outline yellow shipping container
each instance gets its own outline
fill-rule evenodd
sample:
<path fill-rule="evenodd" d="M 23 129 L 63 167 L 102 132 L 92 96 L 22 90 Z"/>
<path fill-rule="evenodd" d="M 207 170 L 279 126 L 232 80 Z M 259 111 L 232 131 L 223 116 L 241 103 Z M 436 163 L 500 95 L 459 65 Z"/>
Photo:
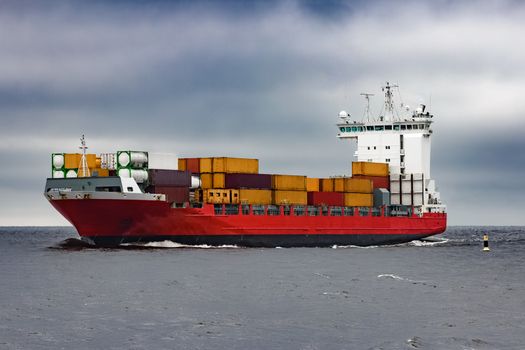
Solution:
<path fill-rule="evenodd" d="M 320 179 L 320 190 L 323 192 L 334 192 L 334 179 L 328 178 L 330 179 Z"/>
<path fill-rule="evenodd" d="M 213 158 L 213 162 L 212 171 L 222 173 L 244 173 L 257 174 L 259 171 L 259 159 L 239 158 L 217 157 L 219 158 Z"/>
<path fill-rule="evenodd" d="M 272 203 L 272 190 L 246 189 L 239 189 L 239 199 L 241 204 L 252 204 L 267 205 Z"/>
<path fill-rule="evenodd" d="M 334 183 L 334 191 L 337 192 L 344 192 L 345 190 L 345 182 L 346 178 L 340 177 L 342 178 L 335 178 L 333 179 Z"/>
<path fill-rule="evenodd" d="M 101 168 L 101 164 L 102 162 L 100 157 L 96 157 L 96 162 L 95 167 L 97 168 Z"/>
<path fill-rule="evenodd" d="M 201 188 L 205 189 L 209 189 L 213 188 L 213 174 L 209 173 L 205 174 L 201 174 L 200 176 L 201 180 Z"/>
<path fill-rule="evenodd" d="M 187 170 L 187 160 L 184 158 L 179 158 L 178 161 L 178 170 L 182 170 L 183 171 Z"/>
<path fill-rule="evenodd" d="M 68 153 L 64 154 L 64 164 L 65 168 L 70 169 L 78 169 L 81 161 L 82 154 L 78 153 L 72 154 Z M 86 159 L 88 168 L 96 168 L 97 161 L 97 157 L 96 154 L 86 154 Z"/>
<path fill-rule="evenodd" d="M 345 193 L 344 196 L 344 202 L 345 206 L 358 207 L 372 207 L 373 205 L 373 196 L 372 194 L 362 193 Z"/>
<path fill-rule="evenodd" d="M 306 181 L 306 190 L 309 192 L 316 192 L 320 191 L 320 179 L 316 178 L 307 178 Z"/>
<path fill-rule="evenodd" d="M 363 162 L 352 162 L 352 174 L 355 175 L 379 176 L 389 176 L 389 167 L 387 163 Z"/>
<path fill-rule="evenodd" d="M 272 188 L 276 190 L 306 191 L 306 176 L 288 175 L 272 175 Z"/>
<path fill-rule="evenodd" d="M 204 202 L 211 204 L 239 204 L 239 190 L 233 189 L 209 189 L 204 192 Z"/>
<path fill-rule="evenodd" d="M 361 193 L 373 193 L 373 181 L 369 179 L 347 178 L 345 179 L 344 180 L 344 192 Z"/>
<path fill-rule="evenodd" d="M 200 158 L 200 163 L 199 167 L 200 169 L 200 173 L 212 173 L 213 171 L 213 158 Z"/>
<path fill-rule="evenodd" d="M 214 173 L 213 176 L 213 187 L 216 188 L 221 189 L 225 188 L 225 174 L 223 173 Z M 202 165 L 202 161 L 201 159 L 201 163 Z"/>
<path fill-rule="evenodd" d="M 273 193 L 273 203 L 277 205 L 284 204 L 307 205 L 307 191 L 296 191 L 278 190 L 274 190 Z"/>

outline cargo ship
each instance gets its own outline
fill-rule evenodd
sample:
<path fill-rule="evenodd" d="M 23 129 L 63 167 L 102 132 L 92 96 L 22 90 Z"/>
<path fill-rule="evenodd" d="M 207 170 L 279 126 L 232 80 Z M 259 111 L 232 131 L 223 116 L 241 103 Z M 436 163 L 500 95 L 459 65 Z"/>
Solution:
<path fill-rule="evenodd" d="M 434 180 L 430 177 L 430 158 L 433 115 L 421 104 L 415 111 L 402 104 L 400 113 L 394 103 L 394 89 L 398 86 L 387 83 L 383 88 L 385 99 L 380 116 L 370 117 L 369 99 L 372 94 L 364 94 L 367 103 L 363 118 L 358 121 L 345 111 L 339 113 L 337 138 L 357 141 L 356 160 L 351 164 L 352 176 L 328 176 L 324 178 L 312 178 L 302 175 L 260 174 L 258 159 L 222 157 L 178 158 L 174 155 L 125 150 L 97 155 L 88 153 L 83 135 L 81 139 L 80 153 L 52 153 L 51 158 L 51 177 L 46 180 L 45 195 L 53 207 L 73 225 L 82 239 L 97 246 L 112 247 L 127 243 L 162 241 L 167 240 L 189 245 L 234 245 L 246 247 L 320 247 L 350 245 L 362 246 L 404 243 L 445 232 L 447 215 Z"/>

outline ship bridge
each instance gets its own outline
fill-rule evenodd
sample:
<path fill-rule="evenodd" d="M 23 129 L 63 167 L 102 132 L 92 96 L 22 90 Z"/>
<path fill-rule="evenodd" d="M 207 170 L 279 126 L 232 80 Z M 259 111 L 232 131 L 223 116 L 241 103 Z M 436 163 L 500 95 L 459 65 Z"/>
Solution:
<path fill-rule="evenodd" d="M 380 115 L 374 119 L 370 115 L 369 99 L 372 94 L 363 94 L 367 100 L 367 104 L 363 120 L 359 121 L 355 120 L 345 111 L 338 113 L 341 120 L 337 125 L 338 129 L 337 138 L 357 140 L 357 149 L 354 154 L 355 160 L 361 162 L 373 162 L 388 163 L 391 176 L 401 175 L 403 177 L 413 174 L 421 174 L 425 181 L 425 192 L 424 205 L 434 205 L 441 204 L 440 199 L 430 172 L 432 124 L 433 117 L 422 103 L 417 109 L 412 111 L 408 106 L 401 104 L 401 112 L 397 111 L 394 105 L 393 90 L 398 85 L 391 85 L 387 82 L 383 89 L 385 93 L 385 102 Z"/>

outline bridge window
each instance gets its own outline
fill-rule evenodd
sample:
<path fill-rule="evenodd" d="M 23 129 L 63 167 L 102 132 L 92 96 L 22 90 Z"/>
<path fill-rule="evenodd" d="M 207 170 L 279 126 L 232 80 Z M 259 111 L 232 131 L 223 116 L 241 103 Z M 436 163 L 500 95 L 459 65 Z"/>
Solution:
<path fill-rule="evenodd" d="M 394 130 L 399 130 L 400 128 L 400 126 L 398 125 L 394 125 Z"/>
<path fill-rule="evenodd" d="M 385 130 L 392 130 L 392 125 L 386 125 L 385 128 Z"/>
<path fill-rule="evenodd" d="M 381 131 L 384 130 L 384 126 L 375 126 L 375 130 L 377 131 Z"/>
<path fill-rule="evenodd" d="M 373 131 L 374 130 L 373 126 L 367 126 L 366 129 L 367 127 L 367 131 Z"/>
<path fill-rule="evenodd" d="M 412 125 L 407 125 L 407 130 L 411 130 L 412 129 Z"/>
<path fill-rule="evenodd" d="M 345 131 L 345 128 L 344 127 L 340 127 L 340 131 L 343 132 Z"/>
<path fill-rule="evenodd" d="M 360 129 L 358 130 L 362 132 L 363 130 L 364 132 L 364 127 L 362 126 L 357 127 Z"/>
<path fill-rule="evenodd" d="M 357 131 L 357 127 L 353 127 L 352 126 L 351 131 L 356 132 Z"/>
<path fill-rule="evenodd" d="M 401 125 L 400 128 L 401 126 L 401 130 L 406 130 L 406 125 Z"/>
<path fill-rule="evenodd" d="M 350 132 L 351 131 L 351 127 L 346 127 L 346 132 Z"/>

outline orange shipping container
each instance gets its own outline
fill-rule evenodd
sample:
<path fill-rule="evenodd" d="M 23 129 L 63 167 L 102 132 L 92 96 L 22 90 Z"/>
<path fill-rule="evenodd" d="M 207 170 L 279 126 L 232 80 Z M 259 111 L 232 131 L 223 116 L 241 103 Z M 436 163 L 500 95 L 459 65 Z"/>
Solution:
<path fill-rule="evenodd" d="M 213 176 L 213 187 L 216 188 L 221 189 L 225 188 L 225 174 L 223 173 L 214 173 Z"/>
<path fill-rule="evenodd" d="M 288 175 L 272 175 L 272 188 L 276 190 L 304 191 L 306 190 L 306 176 Z"/>
<path fill-rule="evenodd" d="M 259 163 L 258 159 L 238 158 L 219 157 L 217 158 L 213 158 L 213 162 L 212 167 L 213 172 L 226 173 L 242 173 L 257 174 L 259 171 Z"/>
<path fill-rule="evenodd" d="M 330 178 L 328 179 L 320 179 L 320 191 L 323 192 L 334 192 L 334 179 Z"/>
<path fill-rule="evenodd" d="M 306 181 L 306 190 L 309 192 L 318 192 L 320 187 L 320 179 L 316 178 L 307 178 Z"/>
<path fill-rule="evenodd" d="M 91 175 L 91 176 L 95 176 L 95 173 L 97 173 L 99 177 L 105 177 L 109 176 L 109 169 L 95 168 L 94 169 L 90 169 Z"/>
<path fill-rule="evenodd" d="M 273 193 L 273 203 L 277 205 L 283 204 L 306 205 L 307 203 L 307 191 L 294 191 L 274 190 Z"/>
<path fill-rule="evenodd" d="M 345 206 L 356 207 L 372 207 L 373 205 L 373 196 L 372 194 L 362 193 L 344 193 L 344 202 Z"/>
<path fill-rule="evenodd" d="M 239 189 L 239 200 L 241 204 L 252 204 L 267 205 L 272 203 L 272 190 L 246 189 Z"/>
<path fill-rule="evenodd" d="M 387 163 L 363 162 L 352 162 L 352 174 L 355 175 L 381 176 L 389 176 L 389 167 Z"/>
<path fill-rule="evenodd" d="M 78 153 L 72 154 L 66 153 L 64 156 L 64 167 L 68 169 L 78 169 L 80 165 L 82 154 Z M 96 154 L 86 154 L 86 159 L 88 168 L 96 168 L 97 160 L 96 162 L 97 158 Z"/>
<path fill-rule="evenodd" d="M 211 173 L 213 172 L 212 168 L 213 162 L 213 158 L 200 158 L 200 166 L 199 164 L 200 173 Z"/>
<path fill-rule="evenodd" d="M 370 179 L 350 178 L 345 178 L 344 181 L 344 192 L 361 193 L 373 193 L 373 183 Z"/>
<path fill-rule="evenodd" d="M 342 177 L 340 178 L 335 178 L 333 179 L 334 187 L 334 191 L 337 192 L 344 192 L 345 190 L 345 179 L 347 178 L 342 178 Z"/>
<path fill-rule="evenodd" d="M 239 204 L 239 191 L 234 189 L 209 189 L 204 192 L 204 199 L 206 203 L 215 204 Z"/>
<path fill-rule="evenodd" d="M 200 176 L 201 180 L 201 188 L 205 189 L 209 189 L 213 188 L 213 174 L 209 173 L 205 174 L 201 174 Z"/>
<path fill-rule="evenodd" d="M 183 158 L 179 158 L 178 161 L 178 170 L 182 170 L 183 171 L 187 170 L 187 159 Z"/>

